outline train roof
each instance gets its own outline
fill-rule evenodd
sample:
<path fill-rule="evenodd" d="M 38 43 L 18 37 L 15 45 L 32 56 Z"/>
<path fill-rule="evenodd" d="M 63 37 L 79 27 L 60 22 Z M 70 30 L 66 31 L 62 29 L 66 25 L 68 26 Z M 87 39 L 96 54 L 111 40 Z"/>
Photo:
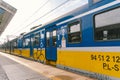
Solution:
<path fill-rule="evenodd" d="M 86 4 L 82 6 L 77 8 L 78 9 L 76 9 L 65 14 L 58 17 L 54 19 L 49 22 L 46 23 L 41 26 L 43 27 L 39 27 L 33 30 L 32 30 L 29 32 L 25 34 L 24 33 L 24 37 L 26 35 L 30 35 L 28 34 L 33 33 L 40 30 L 49 26 L 56 25 L 58 23 L 71 18 L 81 13 L 85 12 L 88 8 L 88 6 L 90 5 Z"/>
<path fill-rule="evenodd" d="M 25 36 L 30 35 L 30 34 L 40 30 L 44 28 L 48 28 L 47 27 L 55 25 L 66 20 L 70 19 L 83 13 L 89 11 L 93 9 L 101 6 L 113 1 L 114 0 L 107 1 L 109 0 L 105 0 L 98 2 L 100 3 L 94 3 L 94 4 L 90 2 L 93 0 L 89 0 L 89 3 L 79 7 L 78 8 L 63 15 L 61 15 L 61 16 L 54 19 L 49 22 L 46 23 L 41 26 L 43 27 L 39 27 L 23 35 Z"/>

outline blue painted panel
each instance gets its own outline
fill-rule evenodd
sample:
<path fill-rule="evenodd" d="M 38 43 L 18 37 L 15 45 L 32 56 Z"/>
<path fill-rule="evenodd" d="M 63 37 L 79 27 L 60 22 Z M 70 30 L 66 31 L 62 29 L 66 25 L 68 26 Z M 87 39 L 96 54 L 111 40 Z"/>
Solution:
<path fill-rule="evenodd" d="M 57 59 L 57 46 L 55 47 L 53 47 L 52 43 L 53 45 L 52 41 L 53 43 L 52 34 L 50 34 L 49 44 L 50 45 L 45 47 L 46 53 L 46 59 L 49 60 L 56 61 Z M 56 26 L 52 26 L 52 27 L 46 29 L 46 32 L 51 32 L 56 29 Z M 56 40 L 56 42 L 57 42 L 57 41 Z"/>
<path fill-rule="evenodd" d="M 46 49 L 46 55 L 45 55 L 47 60 L 51 60 L 51 48 L 50 47 L 46 47 L 45 51 Z"/>

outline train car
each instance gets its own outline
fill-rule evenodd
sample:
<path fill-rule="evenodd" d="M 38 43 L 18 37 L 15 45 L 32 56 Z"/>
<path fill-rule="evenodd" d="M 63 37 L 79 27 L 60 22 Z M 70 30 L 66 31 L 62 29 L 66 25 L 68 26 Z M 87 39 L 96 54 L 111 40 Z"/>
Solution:
<path fill-rule="evenodd" d="M 76 72 L 85 74 L 89 76 L 95 77 L 101 80 L 119 80 L 120 78 L 119 73 L 120 75 L 120 52 L 119 43 L 120 45 L 119 36 L 119 27 L 120 19 L 119 15 L 120 9 L 120 1 L 116 0 L 89 0 L 89 7 L 79 11 L 79 15 L 74 14 L 70 15 L 74 17 L 71 18 L 57 23 L 53 22 L 54 25 L 45 28 L 46 34 L 46 45 L 45 49 L 46 53 L 46 59 L 53 64 L 53 62 L 58 67 L 62 68 Z"/>
<path fill-rule="evenodd" d="M 16 44 L 17 44 L 15 49 L 14 50 L 14 54 L 20 55 L 27 58 L 36 60 L 41 62 L 47 64 L 53 65 L 57 67 L 75 72 L 81 74 L 92 77 L 97 78 L 100 80 L 120 80 L 120 75 L 119 77 L 120 71 L 120 32 L 119 34 L 120 28 L 120 1 L 118 0 L 91 0 L 87 1 L 87 4 L 84 5 L 74 11 L 73 11 L 62 16 L 44 25 L 42 25 L 42 28 L 38 28 L 30 32 L 25 34 L 16 40 L 15 39 Z"/>
<path fill-rule="evenodd" d="M 17 38 L 16 38 L 12 40 L 11 41 L 11 46 L 10 44 L 11 48 L 11 49 L 9 53 L 16 55 L 20 55 L 20 48 L 19 43 L 20 45 L 19 38 L 18 36 Z"/>
<path fill-rule="evenodd" d="M 0 45 L 0 50 L 1 52 L 5 52 L 5 45 L 3 44 Z"/>
<path fill-rule="evenodd" d="M 36 31 L 34 31 L 31 33 L 32 37 L 31 36 L 32 44 L 32 51 L 33 49 L 32 53 L 33 59 L 41 62 L 44 63 L 46 62 L 45 53 L 45 29 L 42 28 Z"/>
<path fill-rule="evenodd" d="M 101 80 L 120 80 L 120 44 L 120 36 L 119 32 L 120 26 L 120 1 L 116 0 L 88 0 L 90 1 L 89 10 L 71 18 L 57 24 L 58 27 L 60 27 L 57 34 L 58 39 L 57 44 L 60 47 L 57 47 L 57 52 L 54 49 L 53 51 L 57 53 L 57 63 L 56 62 L 57 67 L 59 67 L 76 72 L 86 74 L 90 76 L 95 77 Z M 50 50 L 54 48 L 50 47 L 51 48 Z"/>
<path fill-rule="evenodd" d="M 1 51 L 4 52 L 12 54 L 18 53 L 13 51 L 17 48 L 17 37 L 16 39 L 10 40 L 9 40 L 3 44 L 1 46 Z"/>
<path fill-rule="evenodd" d="M 2 52 L 9 53 L 10 49 L 10 42 L 8 41 L 9 42 L 5 42 L 4 45 L 4 51 Z"/>

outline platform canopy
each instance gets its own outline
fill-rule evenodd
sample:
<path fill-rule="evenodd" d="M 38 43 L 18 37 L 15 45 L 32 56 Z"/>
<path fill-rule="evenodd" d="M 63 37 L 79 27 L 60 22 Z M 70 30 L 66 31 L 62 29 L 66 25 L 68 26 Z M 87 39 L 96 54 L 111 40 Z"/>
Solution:
<path fill-rule="evenodd" d="M 1 0 L 0 1 L 0 36 L 5 29 L 13 17 L 17 10 L 18 9 L 16 9 L 10 5 L 5 2 Z"/>

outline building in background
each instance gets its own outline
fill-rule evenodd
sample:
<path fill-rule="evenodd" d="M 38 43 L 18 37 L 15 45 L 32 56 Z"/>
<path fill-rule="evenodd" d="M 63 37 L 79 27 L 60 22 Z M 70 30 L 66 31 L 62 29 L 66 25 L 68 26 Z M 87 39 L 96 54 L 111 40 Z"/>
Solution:
<path fill-rule="evenodd" d="M 5 29 L 15 14 L 17 10 L 17 9 L 13 7 L 7 3 L 2 0 L 0 0 L 0 36 Z"/>

